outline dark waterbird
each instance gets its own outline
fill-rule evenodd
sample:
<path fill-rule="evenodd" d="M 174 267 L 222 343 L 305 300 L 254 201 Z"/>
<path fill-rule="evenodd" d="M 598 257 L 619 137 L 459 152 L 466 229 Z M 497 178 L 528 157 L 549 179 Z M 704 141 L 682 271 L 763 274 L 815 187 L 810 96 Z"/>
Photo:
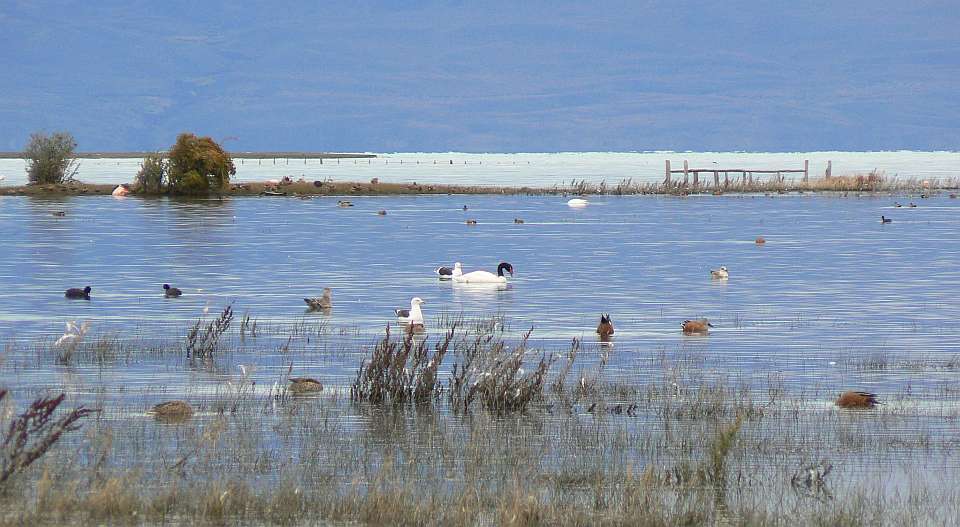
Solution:
<path fill-rule="evenodd" d="M 90 286 L 87 286 L 83 288 L 73 288 L 67 289 L 65 293 L 65 297 L 71 299 L 79 299 L 90 300 L 90 294 L 91 290 L 92 290 Z"/>
<path fill-rule="evenodd" d="M 165 297 L 170 298 L 176 298 L 182 296 L 182 291 L 178 288 L 172 287 L 168 284 L 163 284 L 164 293 Z"/>
<path fill-rule="evenodd" d="M 886 216 L 881 216 L 881 223 L 885 224 L 892 223 L 892 219 L 888 218 L 884 217 Z"/>

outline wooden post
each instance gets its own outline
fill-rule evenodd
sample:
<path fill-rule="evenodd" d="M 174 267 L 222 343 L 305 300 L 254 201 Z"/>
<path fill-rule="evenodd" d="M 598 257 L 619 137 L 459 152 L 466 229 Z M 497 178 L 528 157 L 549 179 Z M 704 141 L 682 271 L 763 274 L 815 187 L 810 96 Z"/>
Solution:
<path fill-rule="evenodd" d="M 693 186 L 698 188 L 699 184 L 699 172 L 694 170 L 693 175 Z"/>
<path fill-rule="evenodd" d="M 688 182 L 688 164 L 687 160 L 684 160 L 684 169 L 683 167 L 684 175 L 684 186 L 687 186 Z"/>
<path fill-rule="evenodd" d="M 665 161 L 665 176 L 664 185 L 668 187 L 671 185 L 671 170 L 670 161 L 669 159 Z"/>
<path fill-rule="evenodd" d="M 753 181 L 752 172 L 748 172 L 748 182 L 752 187 Z"/>
<path fill-rule="evenodd" d="M 804 170 L 803 181 L 804 183 L 808 182 L 809 170 L 809 160 L 805 160 L 804 163 Z"/>
<path fill-rule="evenodd" d="M 729 174 L 730 173 L 726 172 L 724 174 L 724 188 L 730 187 L 729 186 Z"/>
<path fill-rule="evenodd" d="M 720 184 L 719 183 L 719 173 L 718 171 L 714 171 L 714 186 L 718 188 L 719 188 Z"/>
<path fill-rule="evenodd" d="M 832 161 L 828 159 L 827 167 L 825 173 L 825 177 L 828 179 L 832 177 Z"/>

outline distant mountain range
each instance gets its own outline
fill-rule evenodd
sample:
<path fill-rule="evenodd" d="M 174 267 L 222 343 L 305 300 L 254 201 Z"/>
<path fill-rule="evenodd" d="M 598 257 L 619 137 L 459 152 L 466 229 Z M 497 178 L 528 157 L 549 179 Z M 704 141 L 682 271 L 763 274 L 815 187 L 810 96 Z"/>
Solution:
<path fill-rule="evenodd" d="M 167 148 L 182 130 L 212 136 L 230 150 L 519 152 L 675 150 L 679 151 L 956 150 L 960 144 L 960 31 L 960 11 L 949 2 L 900 3 L 662 2 L 488 2 L 481 5 L 429 2 L 306 3 L 295 7 L 231 2 L 105 2 L 58 4 L 7 2 L 0 6 L 0 67 L 0 150 L 20 151 L 32 131 L 70 130 L 85 151 L 143 151 Z"/>

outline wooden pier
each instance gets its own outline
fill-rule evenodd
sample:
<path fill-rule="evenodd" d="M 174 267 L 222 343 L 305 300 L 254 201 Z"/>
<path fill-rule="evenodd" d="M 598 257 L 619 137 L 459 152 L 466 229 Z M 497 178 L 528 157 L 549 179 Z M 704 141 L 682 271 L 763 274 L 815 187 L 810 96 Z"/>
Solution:
<path fill-rule="evenodd" d="M 672 169 L 670 160 L 665 160 L 665 176 L 664 185 L 668 187 L 675 186 L 691 186 L 691 175 L 693 187 L 707 186 L 701 184 L 701 175 L 713 174 L 713 184 L 714 188 L 729 187 L 731 183 L 730 175 L 734 174 L 734 182 L 739 174 L 741 185 L 752 185 L 754 181 L 754 175 L 774 175 L 776 182 L 784 182 L 784 174 L 802 174 L 802 181 L 806 183 L 809 179 L 809 160 L 804 160 L 802 169 L 756 169 L 734 168 L 690 168 L 688 162 L 684 160 L 682 169 Z M 832 177 L 832 162 L 828 160 L 825 175 L 826 179 Z M 679 180 L 674 181 L 672 174 L 683 174 L 682 184 Z M 721 185 L 720 176 L 723 175 L 723 184 Z"/>

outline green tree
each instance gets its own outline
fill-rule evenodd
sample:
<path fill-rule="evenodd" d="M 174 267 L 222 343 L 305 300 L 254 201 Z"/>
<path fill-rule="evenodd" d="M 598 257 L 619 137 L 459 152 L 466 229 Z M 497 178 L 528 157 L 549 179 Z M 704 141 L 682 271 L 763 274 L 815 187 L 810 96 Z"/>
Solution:
<path fill-rule="evenodd" d="M 49 136 L 40 131 L 31 135 L 23 156 L 26 162 L 26 170 L 30 184 L 39 184 L 60 183 L 73 180 L 78 168 L 78 162 L 73 155 L 77 144 L 72 135 L 66 132 L 56 132 Z"/>
<path fill-rule="evenodd" d="M 167 178 L 168 188 L 172 193 L 191 194 L 205 194 L 213 190 L 223 190 L 229 183 L 230 176 L 235 175 L 236 169 L 230 156 L 211 137 L 199 137 L 191 133 L 183 133 L 178 136 L 176 143 L 170 150 L 167 168 Z"/>
<path fill-rule="evenodd" d="M 167 171 L 167 163 L 161 154 L 157 153 L 145 155 L 141 168 L 136 177 L 136 185 L 138 191 L 146 193 L 153 193 L 157 194 L 162 193 Z"/>

